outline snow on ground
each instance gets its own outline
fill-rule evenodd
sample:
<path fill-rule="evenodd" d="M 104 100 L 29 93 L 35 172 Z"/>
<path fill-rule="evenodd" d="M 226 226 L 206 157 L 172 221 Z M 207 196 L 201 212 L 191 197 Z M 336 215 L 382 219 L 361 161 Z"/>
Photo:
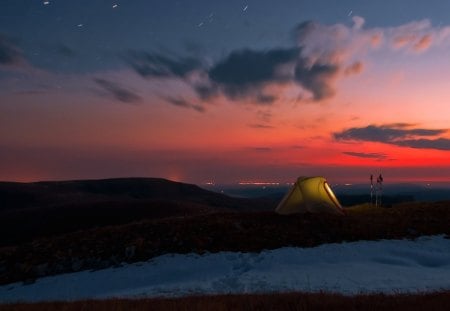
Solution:
<path fill-rule="evenodd" d="M 35 283 L 27 285 L 17 283 L 0 286 L 0 302 L 62 300 L 74 300 L 91 298 L 174 296 L 194 294 L 271 292 L 276 291 L 329 291 L 351 294 L 362 292 L 409 292 L 450 289 L 450 239 L 446 239 L 442 236 L 422 237 L 415 241 L 403 240 L 363 241 L 338 244 L 327 244 L 312 248 L 297 248 L 289 247 L 255 253 L 243 253 L 225 252 L 201 255 L 192 254 L 182 255 L 165 255 L 146 262 L 125 265 L 121 267 L 95 271 L 85 271 L 38 279 Z"/>

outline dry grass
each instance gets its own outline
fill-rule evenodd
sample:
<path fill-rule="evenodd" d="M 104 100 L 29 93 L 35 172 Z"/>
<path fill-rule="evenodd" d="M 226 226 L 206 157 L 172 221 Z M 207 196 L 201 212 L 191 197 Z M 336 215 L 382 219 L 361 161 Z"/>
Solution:
<path fill-rule="evenodd" d="M 110 311 L 131 310 L 159 310 L 163 311 L 172 310 L 213 310 L 218 311 L 233 310 L 237 311 L 242 310 L 248 311 L 259 310 L 322 310 L 326 311 L 339 310 L 351 311 L 358 310 L 370 311 L 375 310 L 420 311 L 448 310 L 450 305 L 450 291 L 422 294 L 401 294 L 391 295 L 379 294 L 348 296 L 328 293 L 286 293 L 239 295 L 200 296 L 169 299 L 163 298 L 133 300 L 129 299 L 94 300 L 71 302 L 56 302 L 29 304 L 20 304 L 0 305 L 0 310 L 16 310 L 48 311 L 61 310 L 67 311 L 78 310 L 106 310 Z"/>
<path fill-rule="evenodd" d="M 76 232 L 53 238 L 37 239 L 32 242 L 12 247 L 0 248 L 0 284 L 23 280 L 29 280 L 40 276 L 87 269 L 98 269 L 123 262 L 134 262 L 147 260 L 153 257 L 168 253 L 235 251 L 255 252 L 287 246 L 310 247 L 325 243 L 336 243 L 347 241 L 410 238 L 415 238 L 422 235 L 450 234 L 450 202 L 418 203 L 401 204 L 389 209 L 360 207 L 351 208 L 345 217 L 330 215 L 311 214 L 287 216 L 281 216 L 271 212 L 225 213 L 169 218 L 117 226 L 106 227 Z"/>

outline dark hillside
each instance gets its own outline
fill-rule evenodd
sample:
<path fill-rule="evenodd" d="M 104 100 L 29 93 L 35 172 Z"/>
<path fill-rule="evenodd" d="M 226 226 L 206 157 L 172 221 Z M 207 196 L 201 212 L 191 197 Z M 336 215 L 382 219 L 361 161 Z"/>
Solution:
<path fill-rule="evenodd" d="M 346 241 L 415 238 L 423 235 L 450 234 L 450 201 L 436 203 L 402 203 L 389 208 L 378 208 L 367 206 L 349 208 L 346 216 L 323 214 L 309 214 L 282 216 L 269 211 L 257 212 L 218 212 L 184 216 L 149 219 L 123 225 L 109 226 L 74 232 L 63 235 L 35 239 L 31 242 L 15 246 L 0 248 L 0 283 L 7 283 L 19 280 L 33 279 L 39 276 L 89 269 L 98 269 L 116 265 L 125 262 L 143 261 L 167 253 L 194 253 L 229 251 L 258 252 L 264 249 L 273 249 L 288 246 L 311 247 L 326 243 L 338 243 Z"/>
<path fill-rule="evenodd" d="M 169 217 L 189 216 L 231 210 L 238 210 L 242 211 L 268 209 L 273 209 L 274 204 L 271 200 L 234 198 L 218 193 L 205 190 L 195 185 L 181 183 L 155 178 L 124 178 L 118 179 L 68 181 L 54 182 L 22 183 L 0 183 L 0 246 L 11 245 L 30 241 L 38 237 L 48 237 L 91 228 L 96 228 L 111 225 L 119 225 L 142 220 Z"/>
<path fill-rule="evenodd" d="M 102 201 L 129 200 L 169 200 L 174 201 L 183 200 L 211 206 L 224 207 L 234 207 L 238 201 L 242 205 L 245 200 L 235 200 L 225 195 L 203 189 L 195 185 L 171 181 L 158 178 L 119 178 L 117 179 L 89 180 L 61 181 L 25 183 L 0 182 L 0 210 L 29 208 L 34 207 L 65 206 L 63 205 L 78 203 L 89 203 Z"/>

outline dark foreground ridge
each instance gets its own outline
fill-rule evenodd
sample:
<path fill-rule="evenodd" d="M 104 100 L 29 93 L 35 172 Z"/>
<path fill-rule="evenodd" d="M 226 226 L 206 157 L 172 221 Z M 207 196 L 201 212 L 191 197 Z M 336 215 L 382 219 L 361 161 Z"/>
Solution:
<path fill-rule="evenodd" d="M 221 211 L 243 211 L 268 209 L 272 210 L 275 204 L 275 200 L 265 199 L 253 199 L 235 198 L 203 189 L 197 186 L 158 178 L 118 178 L 116 179 L 64 181 L 27 183 L 0 182 L 0 246 L 13 245 L 31 241 L 39 237 L 49 237 L 86 229 L 125 224 L 135 221 L 204 214 Z"/>
<path fill-rule="evenodd" d="M 277 293 L 246 295 L 228 295 L 198 296 L 178 298 L 128 299 L 93 300 L 70 302 L 53 302 L 29 304 L 12 304 L 0 306 L 4 311 L 20 311 L 24 310 L 41 311 L 63 310 L 67 311 L 78 310 L 114 310 L 118 311 L 125 310 L 150 310 L 157 311 L 180 310 L 231 310 L 235 311 L 272 310 L 318 310 L 337 311 L 360 310 L 432 311 L 447 310 L 450 303 L 450 291 L 441 292 L 418 294 L 395 294 L 391 295 L 379 294 L 362 294 L 354 296 L 347 296 L 330 293 Z"/>
<path fill-rule="evenodd" d="M 215 213 L 200 215 L 149 220 L 125 225 L 105 227 L 80 231 L 50 238 L 43 238 L 15 246 L 0 248 L 0 283 L 4 284 L 16 281 L 30 281 L 41 276 L 90 269 L 98 269 L 119 265 L 123 262 L 132 262 L 143 261 L 167 253 L 196 253 L 228 251 L 258 252 L 265 249 L 273 249 L 286 246 L 311 247 L 326 243 L 337 243 L 346 241 L 411 238 L 423 235 L 450 234 L 450 202 L 402 205 L 387 209 L 363 209 L 357 208 L 349 209 L 347 216 L 312 214 L 281 216 L 271 212 L 241 212 Z"/>
<path fill-rule="evenodd" d="M 38 188 L 45 186 L 43 194 L 32 184 L 7 184 L 10 201 L 10 205 L 1 211 L 3 247 L 0 247 L 0 285 L 17 281 L 31 282 L 38 277 L 76 271 L 98 269 L 145 260 L 168 253 L 196 253 L 228 251 L 258 252 L 262 250 L 288 246 L 311 247 L 326 243 L 338 243 L 346 241 L 413 238 L 423 235 L 450 234 L 450 202 L 394 204 L 391 208 L 377 208 L 364 205 L 347 208 L 347 217 L 324 214 L 310 214 L 282 216 L 273 212 L 275 203 L 258 199 L 236 199 L 201 189 L 196 186 L 155 179 L 120 179 L 116 180 L 37 183 Z M 21 203 L 15 208 L 13 197 L 22 191 L 19 187 L 24 187 L 35 197 L 33 205 Z M 156 184 L 159 190 L 150 189 Z M 11 232 L 14 239 L 7 238 Z M 47 205 L 57 201 L 53 207 Z"/>

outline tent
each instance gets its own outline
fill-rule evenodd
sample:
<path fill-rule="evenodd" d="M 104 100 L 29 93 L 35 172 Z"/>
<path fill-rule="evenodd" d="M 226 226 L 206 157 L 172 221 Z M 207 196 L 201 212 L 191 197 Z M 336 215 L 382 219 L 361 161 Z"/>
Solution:
<path fill-rule="evenodd" d="M 276 213 L 286 215 L 290 214 L 311 212 L 312 213 L 320 212 L 338 214 L 345 214 L 344 210 L 328 184 L 324 177 L 299 177 L 292 187 L 277 206 Z"/>

